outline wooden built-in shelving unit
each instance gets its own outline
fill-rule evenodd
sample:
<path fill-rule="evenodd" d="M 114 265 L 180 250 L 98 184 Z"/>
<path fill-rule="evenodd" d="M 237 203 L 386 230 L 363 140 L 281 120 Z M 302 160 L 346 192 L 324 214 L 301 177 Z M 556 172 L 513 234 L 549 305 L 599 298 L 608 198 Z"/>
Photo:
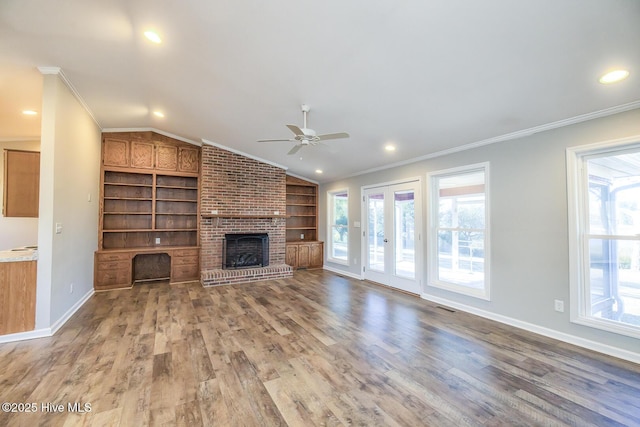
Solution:
<path fill-rule="evenodd" d="M 127 132 L 103 135 L 99 232 L 99 248 L 96 254 L 94 286 L 97 290 L 131 286 L 135 280 L 145 281 L 151 278 L 164 278 L 168 270 L 171 282 L 194 280 L 199 278 L 199 171 L 200 147 L 150 132 Z M 170 260 L 170 268 L 164 265 L 166 258 Z M 154 275 L 153 269 L 157 269 L 158 274 Z"/>
<path fill-rule="evenodd" d="M 295 268 L 318 268 L 323 266 L 323 242 L 318 241 L 317 221 L 318 215 L 317 193 L 318 189 L 317 184 L 287 175 L 286 182 L 286 207 L 287 211 L 286 230 L 286 263 Z"/>

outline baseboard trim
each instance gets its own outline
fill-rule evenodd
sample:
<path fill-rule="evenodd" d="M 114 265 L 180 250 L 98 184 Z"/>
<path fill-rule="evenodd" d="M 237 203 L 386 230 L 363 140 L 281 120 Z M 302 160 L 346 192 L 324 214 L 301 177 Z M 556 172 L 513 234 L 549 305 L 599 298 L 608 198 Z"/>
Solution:
<path fill-rule="evenodd" d="M 0 337 L 0 344 L 27 340 L 39 338 L 49 337 L 52 335 L 51 328 L 45 328 L 31 331 L 2 335 Z"/>
<path fill-rule="evenodd" d="M 87 293 L 56 321 L 51 327 L 51 335 L 55 334 L 59 330 L 76 312 L 80 307 L 93 296 L 95 292 L 94 289 L 90 289 Z"/>
<path fill-rule="evenodd" d="M 21 341 L 39 338 L 51 337 L 64 325 L 89 298 L 94 295 L 94 290 L 92 289 L 86 294 L 75 304 L 60 318 L 51 326 L 47 328 L 43 328 L 31 331 L 9 334 L 0 336 L 0 344 L 5 343 Z"/>
<path fill-rule="evenodd" d="M 325 265 L 323 265 L 323 269 L 334 273 L 340 275 L 346 276 L 354 279 L 361 280 L 363 278 L 356 274 L 348 272 Z"/>
<path fill-rule="evenodd" d="M 446 299 L 426 294 L 421 294 L 422 299 L 453 308 L 472 314 L 541 335 L 590 350 L 632 362 L 640 364 L 640 353 L 638 353 L 600 343 L 537 325 L 526 322 L 506 316 L 501 315 Z"/>

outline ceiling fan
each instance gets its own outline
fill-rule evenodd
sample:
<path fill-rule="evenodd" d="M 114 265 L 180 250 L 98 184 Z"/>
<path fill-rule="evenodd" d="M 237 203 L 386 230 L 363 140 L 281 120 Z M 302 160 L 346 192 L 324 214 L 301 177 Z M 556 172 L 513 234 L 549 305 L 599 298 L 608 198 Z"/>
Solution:
<path fill-rule="evenodd" d="M 321 141 L 334 139 L 349 138 L 349 134 L 344 132 L 338 133 L 325 134 L 317 135 L 315 131 L 312 129 L 307 128 L 307 115 L 310 110 L 309 106 L 304 103 L 301 107 L 303 114 L 303 127 L 301 128 L 295 125 L 285 125 L 296 135 L 290 139 L 268 139 L 258 140 L 258 142 L 270 142 L 295 141 L 299 142 L 286 154 L 290 155 L 294 154 L 304 146 L 312 145 L 316 145 Z"/>

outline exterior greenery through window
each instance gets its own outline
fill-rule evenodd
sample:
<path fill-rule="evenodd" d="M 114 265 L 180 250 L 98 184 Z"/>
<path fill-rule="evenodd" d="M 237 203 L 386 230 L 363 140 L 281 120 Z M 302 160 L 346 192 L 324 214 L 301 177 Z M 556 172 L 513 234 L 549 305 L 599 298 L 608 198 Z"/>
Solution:
<path fill-rule="evenodd" d="M 572 298 L 572 320 L 614 332 L 640 337 L 640 144 L 608 145 L 568 151 L 569 170 L 575 177 L 572 200 L 579 201 L 573 205 L 572 220 L 579 231 L 572 236 Z"/>
<path fill-rule="evenodd" d="M 328 205 L 329 209 L 328 218 L 329 223 L 328 250 L 328 260 L 344 264 L 348 264 L 348 190 L 328 192 Z"/>
<path fill-rule="evenodd" d="M 451 170 L 436 172 L 429 175 L 431 200 L 430 223 L 430 235 L 429 281 L 430 285 L 489 300 L 488 259 L 488 217 L 487 186 L 488 164 L 480 164 Z"/>

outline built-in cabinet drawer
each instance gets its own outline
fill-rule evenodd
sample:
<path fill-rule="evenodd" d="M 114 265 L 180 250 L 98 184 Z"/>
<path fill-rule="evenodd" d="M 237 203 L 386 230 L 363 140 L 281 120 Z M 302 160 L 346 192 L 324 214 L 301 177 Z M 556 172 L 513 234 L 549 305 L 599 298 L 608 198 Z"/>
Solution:
<path fill-rule="evenodd" d="M 296 269 L 301 268 L 321 268 L 323 265 L 323 242 L 317 241 L 302 241 L 298 242 L 286 242 L 285 263 Z"/>
<path fill-rule="evenodd" d="M 113 289 L 131 286 L 132 280 L 131 253 L 96 253 L 95 255 L 95 269 L 94 286 L 96 290 L 100 290 Z"/>
<path fill-rule="evenodd" d="M 194 281 L 199 279 L 199 268 L 197 263 L 192 265 L 172 265 L 172 282 Z"/>
<path fill-rule="evenodd" d="M 169 254 L 171 274 L 171 283 L 199 280 L 200 275 L 199 262 L 199 248 L 155 248 L 153 249 L 136 249 L 113 252 L 99 251 L 95 253 L 94 290 L 106 290 L 131 287 L 133 283 L 133 260 L 137 254 Z"/>
<path fill-rule="evenodd" d="M 200 275 L 199 264 L 199 249 L 182 249 L 173 251 L 172 261 L 171 282 L 178 282 L 198 280 Z"/>

